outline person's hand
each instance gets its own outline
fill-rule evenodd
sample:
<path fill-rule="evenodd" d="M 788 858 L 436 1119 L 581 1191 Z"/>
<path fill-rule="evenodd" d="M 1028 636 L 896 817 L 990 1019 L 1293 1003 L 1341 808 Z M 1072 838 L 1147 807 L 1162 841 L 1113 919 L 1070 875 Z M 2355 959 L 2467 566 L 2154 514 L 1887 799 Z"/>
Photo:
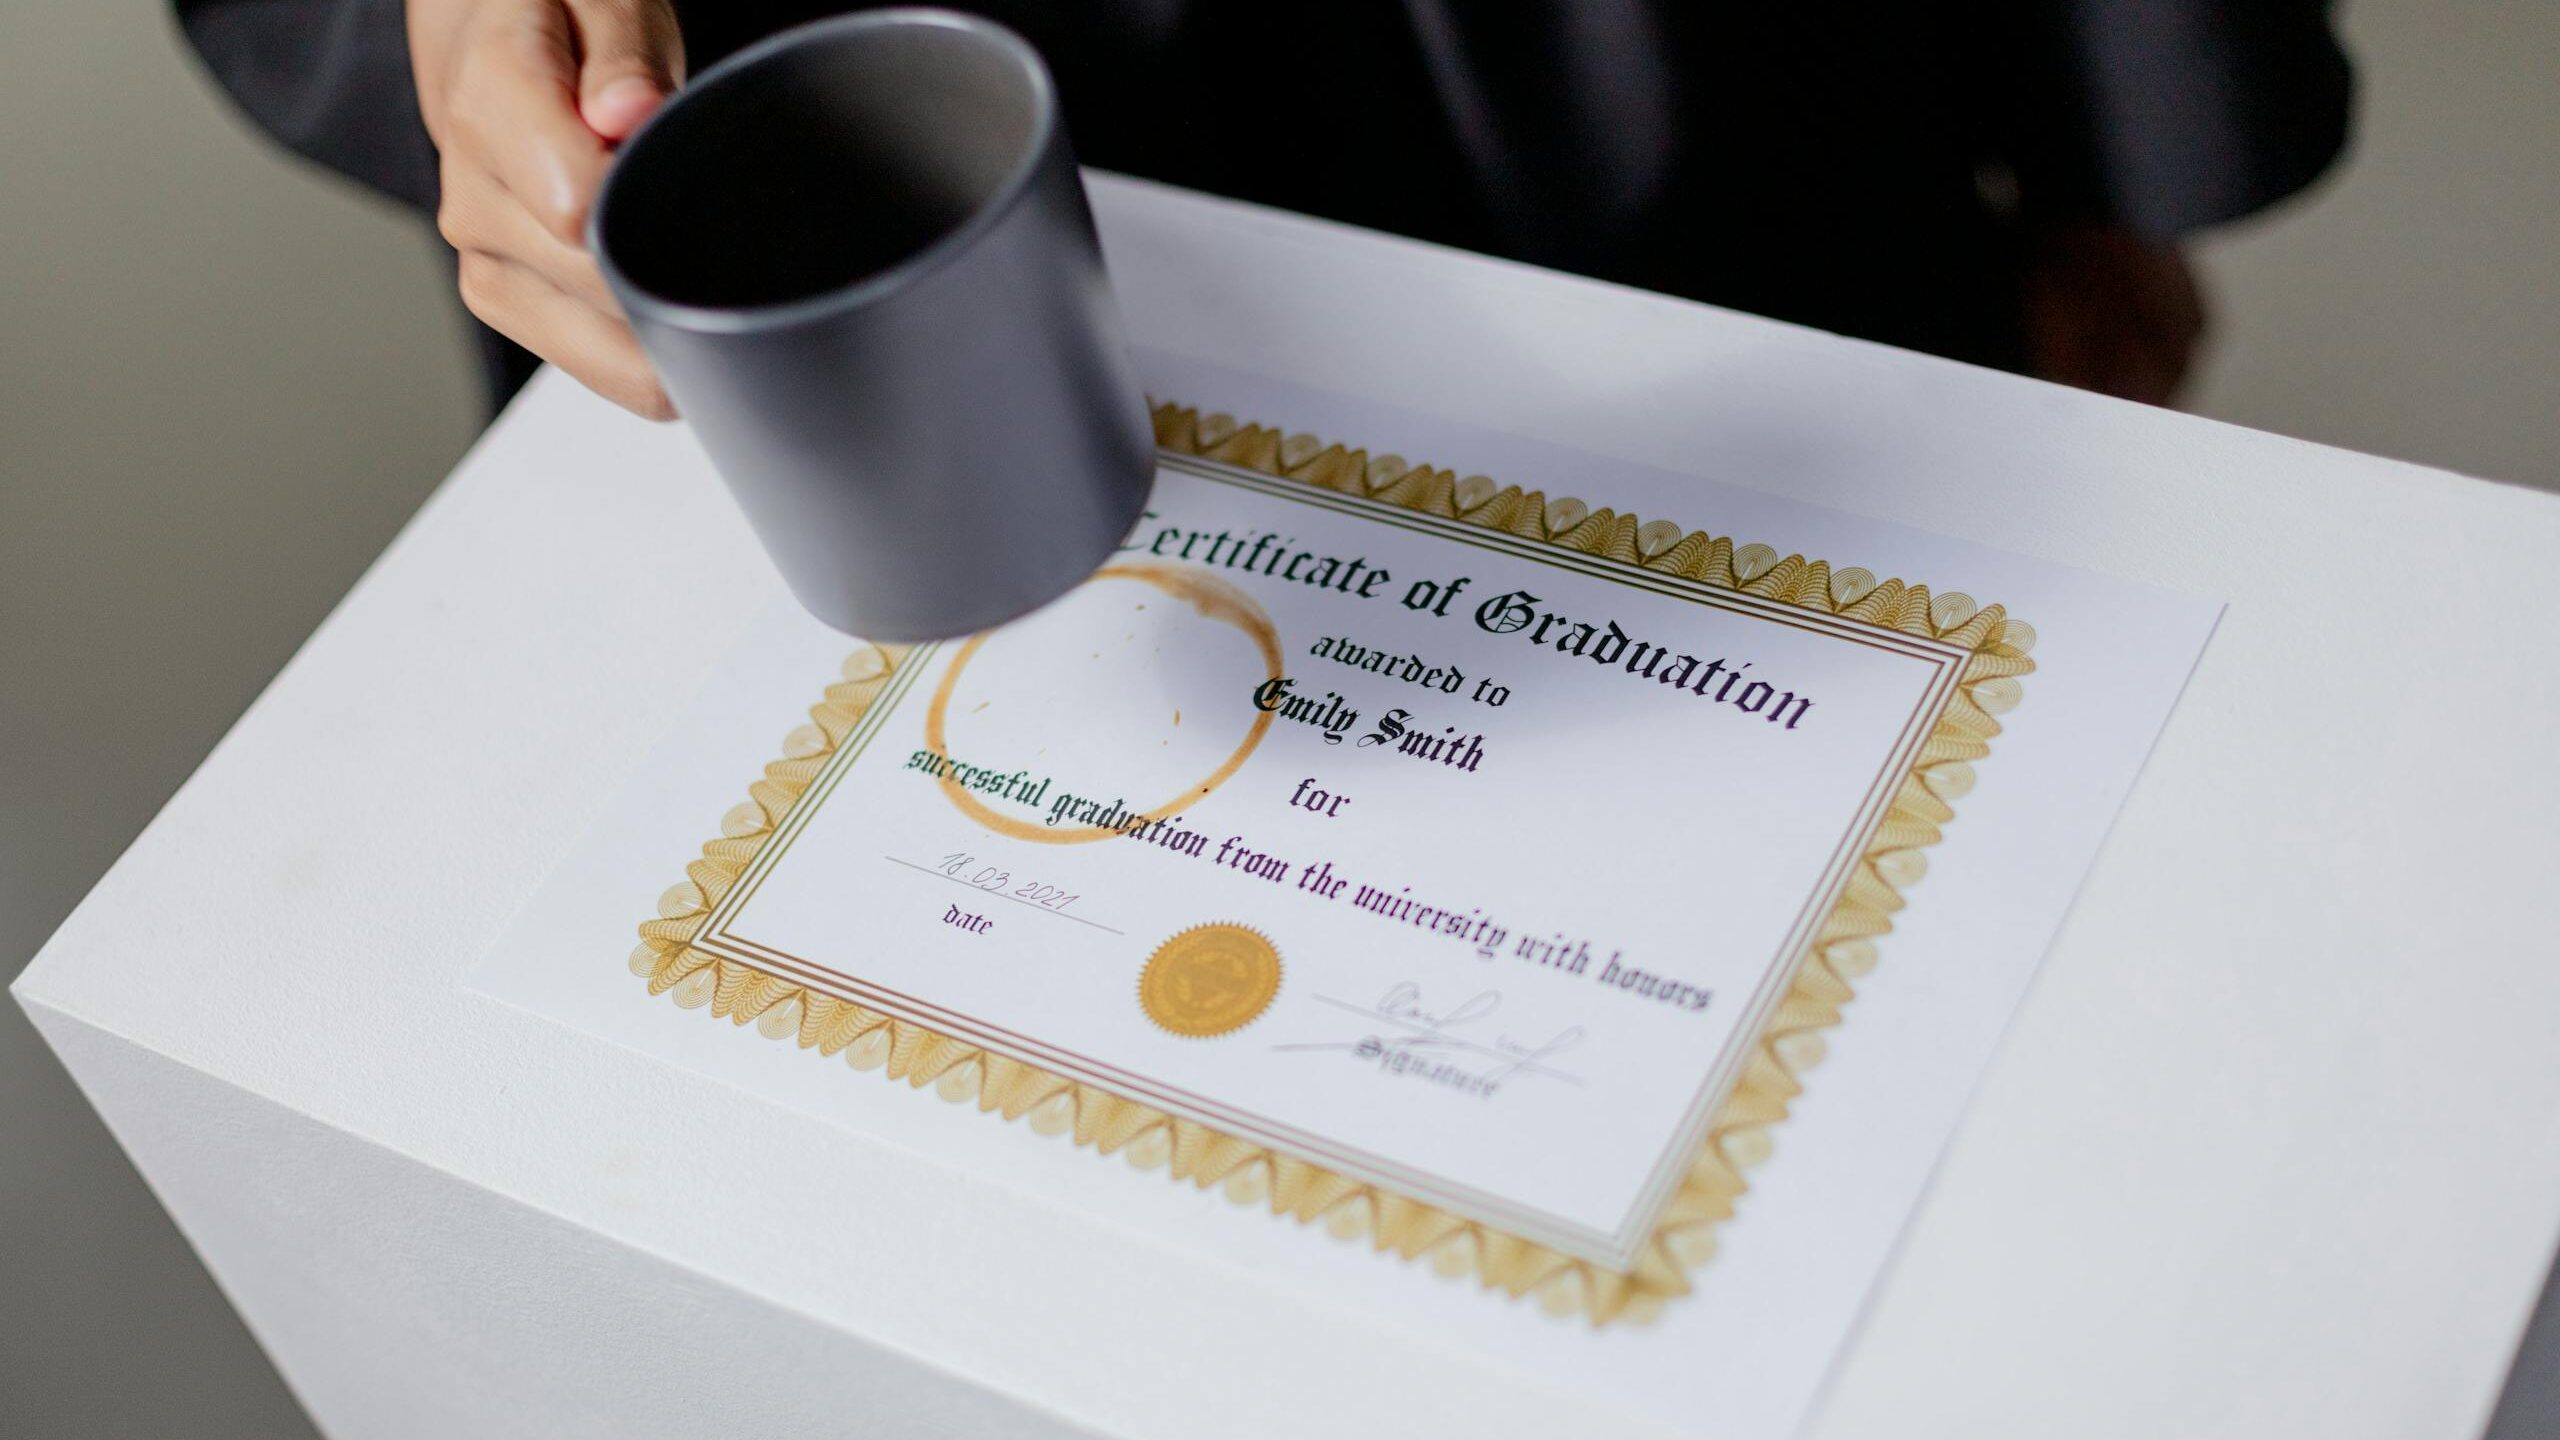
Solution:
<path fill-rule="evenodd" d="M 630 135 L 682 79 L 682 44 L 670 0 L 409 0 L 406 19 L 422 116 L 440 154 L 439 230 L 459 254 L 459 291 L 472 314 L 607 398 L 647 418 L 672 419 L 675 412 L 585 248 L 585 222 L 614 145 Z"/>
<path fill-rule="evenodd" d="M 2119 227 L 2084 225 L 2049 229 L 2034 237 L 2025 285 L 2024 323 L 2028 365 L 2035 376 L 2122 398 L 2164 406 L 2174 399 L 2192 366 L 2208 324 L 2203 295 L 2182 252 L 2175 244 L 2150 241 Z"/>

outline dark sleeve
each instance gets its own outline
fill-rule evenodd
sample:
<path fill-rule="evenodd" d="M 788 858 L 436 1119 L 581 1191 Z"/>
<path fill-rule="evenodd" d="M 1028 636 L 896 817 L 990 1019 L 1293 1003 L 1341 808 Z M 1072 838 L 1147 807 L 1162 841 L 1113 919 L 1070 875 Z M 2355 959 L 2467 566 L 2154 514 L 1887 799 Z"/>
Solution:
<path fill-rule="evenodd" d="M 250 118 L 289 149 L 420 211 L 433 211 L 437 195 L 437 159 L 420 117 L 409 63 L 402 0 L 175 0 L 176 13 L 190 43 L 228 94 Z"/>
<path fill-rule="evenodd" d="M 2155 237 L 2173 236 L 2257 211 L 2305 188 L 2326 171 L 2348 145 L 2354 87 L 2351 67 L 2331 28 L 2329 0 L 2032 0 L 2022 7 L 2023 62 L 2029 67 L 2022 113 L 2013 117 L 2015 152 L 2023 192 L 2030 205 L 2113 220 Z"/>

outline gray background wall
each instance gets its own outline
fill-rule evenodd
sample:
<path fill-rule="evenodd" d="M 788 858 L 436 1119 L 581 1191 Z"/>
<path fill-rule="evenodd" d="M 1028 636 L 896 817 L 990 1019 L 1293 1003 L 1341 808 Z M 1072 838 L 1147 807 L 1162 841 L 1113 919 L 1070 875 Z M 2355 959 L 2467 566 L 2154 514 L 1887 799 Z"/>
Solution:
<path fill-rule="evenodd" d="M 201 757 L 461 452 L 478 425 L 477 400 L 441 263 L 421 227 L 275 157 L 220 106 L 148 0 L 0 0 L 0 975 L 13 973 Z M 2364 139 L 2346 172 L 2303 203 L 2208 242 L 2203 254 L 2220 300 L 2220 339 L 2194 408 L 2243 423 L 2496 477 L 2560 485 L 2560 7 L 2545 0 L 2362 0 L 2345 21 L 2365 74 Z M 0 1432 L 25 1437 L 286 1437 L 310 1433 L 290 1399 L 175 1232 L 13 1006 L 0 1006 Z M 2560 1309 L 2550 1303 L 2500 1429 L 2502 1440 L 2560 1433 Z"/>

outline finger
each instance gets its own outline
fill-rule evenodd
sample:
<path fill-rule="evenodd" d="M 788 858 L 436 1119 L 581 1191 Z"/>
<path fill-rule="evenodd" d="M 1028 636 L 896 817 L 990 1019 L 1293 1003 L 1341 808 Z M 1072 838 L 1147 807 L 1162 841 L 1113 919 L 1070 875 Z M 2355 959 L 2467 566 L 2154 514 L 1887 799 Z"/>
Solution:
<path fill-rule="evenodd" d="M 581 58 L 578 87 L 581 118 L 595 134 L 612 143 L 628 137 L 680 83 L 683 72 L 683 44 L 673 11 L 664 0 L 569 0 Z"/>
<path fill-rule="evenodd" d="M 2189 351 L 2185 345 L 2165 345 L 2135 324 L 2123 322 L 2091 337 L 2086 356 L 2085 373 L 2072 379 L 2080 388 L 2143 404 L 2166 405 L 2173 399 L 2187 370 Z"/>
<path fill-rule="evenodd" d="M 2072 292 L 2043 275 L 2030 278 L 2025 299 L 2024 329 L 2029 373 L 2041 378 L 2082 388 L 2095 388 L 2091 382 L 2096 370 L 2097 335 L 2093 334 L 2084 309 Z"/>
<path fill-rule="evenodd" d="M 2157 299 L 2154 309 L 2156 331 L 2163 340 L 2191 347 L 2201 340 L 2211 327 L 2210 308 L 2195 270 L 2178 248 L 2164 247 L 2158 260 Z"/>
<path fill-rule="evenodd" d="M 577 110 L 577 61 L 567 12 L 551 4 L 531 8 L 522 18 L 474 35 L 458 70 L 448 119 L 458 158 L 488 171 L 551 233 L 566 243 L 581 244 L 587 212 L 610 157 L 603 140 L 587 127 Z"/>
<path fill-rule="evenodd" d="M 2155 341 L 2131 346 L 2121 372 L 2121 385 L 2114 393 L 2155 406 L 2169 406 L 2176 401 L 2193 369 L 2194 347 L 2192 339 L 2165 343 Z"/>
<path fill-rule="evenodd" d="M 2139 300 L 2129 323 L 2126 349 L 2134 355 L 2127 365 L 2128 378 L 2123 394 L 2159 405 L 2173 404 L 2192 374 L 2210 324 L 2209 309 L 2196 275 L 2179 248 L 2174 243 L 2148 246 L 2140 276 Z"/>
<path fill-rule="evenodd" d="M 563 241 L 539 221 L 492 175 L 466 164 L 447 163 L 443 168 L 445 179 L 436 223 L 444 239 L 460 254 L 480 253 L 528 268 L 553 287 L 607 315 L 620 319 L 619 305 L 589 251 Z"/>
<path fill-rule="evenodd" d="M 464 255 L 460 275 L 462 294 L 472 312 L 493 328 L 572 375 L 596 393 L 644 418 L 661 421 L 676 418 L 672 405 L 626 325 L 556 289 L 526 268 L 483 254 Z"/>

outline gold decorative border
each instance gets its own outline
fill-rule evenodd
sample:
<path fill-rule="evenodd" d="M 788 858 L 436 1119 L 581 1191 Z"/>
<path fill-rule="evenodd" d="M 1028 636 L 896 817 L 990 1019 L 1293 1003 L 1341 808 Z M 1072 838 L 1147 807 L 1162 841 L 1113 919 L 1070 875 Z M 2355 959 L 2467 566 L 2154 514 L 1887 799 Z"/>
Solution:
<path fill-rule="evenodd" d="M 1715 1253 L 1717 1225 L 1732 1215 L 1750 1169 L 1772 1153 L 1773 1135 L 1876 951 L 1960 796 L 2031 670 L 2032 628 L 1970 598 L 1717 536 L 1427 466 L 1162 403 L 1153 412 L 1159 447 L 1961 647 L 1971 652 L 1964 674 L 1699 1149 L 1687 1175 L 1628 1271 L 1612 1271 L 1397 1194 L 689 945 L 713 909 L 880 692 L 907 647 L 867 646 L 855 652 L 764 773 L 644 924 L 629 966 L 656 993 L 872 1071 L 1058 1136 L 1205 1188 L 1218 1184 L 1232 1201 L 1327 1229 L 1515 1297 L 1534 1294 L 1552 1315 L 1583 1315 L 1594 1325 L 1651 1319 Z"/>

